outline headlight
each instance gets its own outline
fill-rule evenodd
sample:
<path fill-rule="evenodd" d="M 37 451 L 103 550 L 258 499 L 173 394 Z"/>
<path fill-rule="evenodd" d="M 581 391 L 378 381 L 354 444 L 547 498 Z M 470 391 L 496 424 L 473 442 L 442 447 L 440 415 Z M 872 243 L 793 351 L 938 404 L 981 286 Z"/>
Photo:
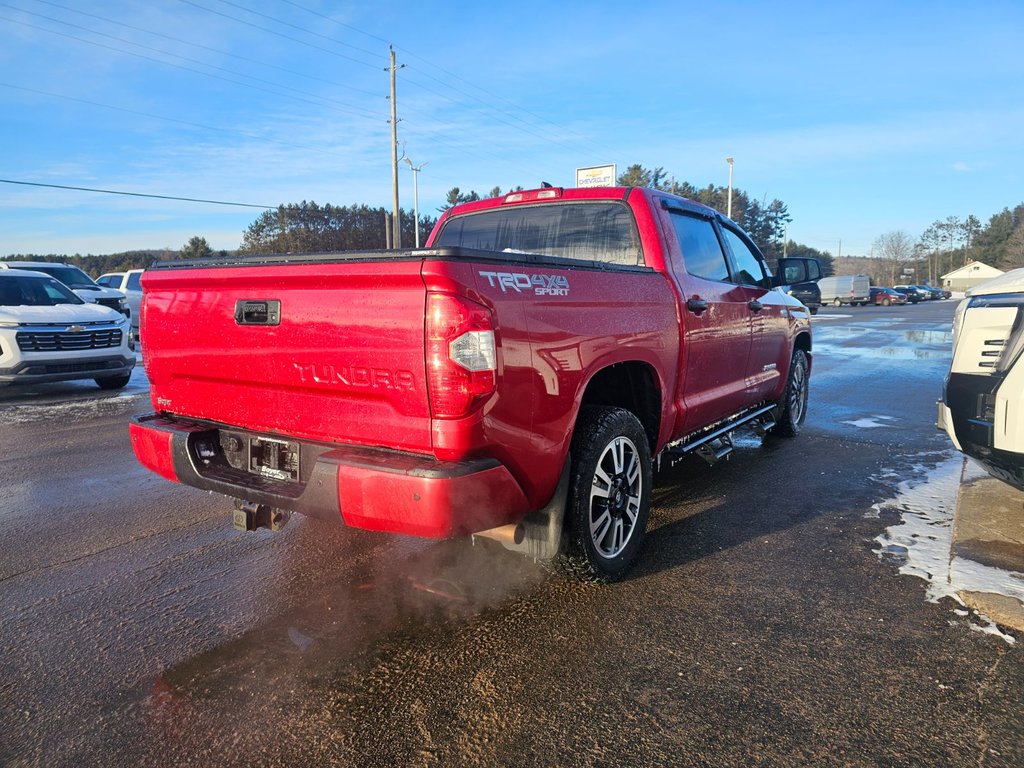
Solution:
<path fill-rule="evenodd" d="M 963 299 L 958 305 L 954 313 L 952 328 L 953 340 L 953 346 L 955 349 L 963 323 L 963 319 L 967 308 L 970 303 L 970 299 Z"/>

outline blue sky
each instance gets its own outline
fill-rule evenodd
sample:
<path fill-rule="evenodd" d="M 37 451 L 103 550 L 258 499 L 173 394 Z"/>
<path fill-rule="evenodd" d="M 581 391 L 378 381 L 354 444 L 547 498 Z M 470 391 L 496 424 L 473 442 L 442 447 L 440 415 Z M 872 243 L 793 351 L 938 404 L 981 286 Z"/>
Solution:
<path fill-rule="evenodd" d="M 495 186 L 573 185 L 576 167 L 603 164 L 661 166 L 672 176 L 699 186 L 728 183 L 727 155 L 735 157 L 734 184 L 755 198 L 782 199 L 790 208 L 790 238 L 836 254 L 866 255 L 877 235 L 900 228 L 915 238 L 935 219 L 973 214 L 982 219 L 1024 200 L 1024 2 L 693 3 L 689 2 L 322 2 L 318 0 L 155 0 L 144 2 L 57 0 L 0 0 L 0 140 L 0 179 L 272 206 L 295 202 L 391 205 L 388 43 L 398 52 L 399 143 L 418 166 L 420 210 L 435 212 L 452 186 L 483 193 Z M 108 253 L 141 248 L 178 248 L 196 234 L 216 248 L 235 249 L 259 209 L 97 194 L 0 183 L 0 253 Z M 401 165 L 401 206 L 413 208 L 411 171 Z"/>

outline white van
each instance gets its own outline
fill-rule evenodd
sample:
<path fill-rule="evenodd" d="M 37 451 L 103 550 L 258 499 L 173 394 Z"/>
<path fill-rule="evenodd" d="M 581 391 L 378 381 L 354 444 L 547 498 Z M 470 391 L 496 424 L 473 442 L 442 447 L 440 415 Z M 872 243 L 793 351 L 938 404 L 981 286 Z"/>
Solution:
<path fill-rule="evenodd" d="M 837 307 L 845 304 L 867 306 L 870 302 L 870 278 L 865 275 L 840 275 L 821 278 L 818 282 L 821 293 L 821 305 L 832 305 Z"/>

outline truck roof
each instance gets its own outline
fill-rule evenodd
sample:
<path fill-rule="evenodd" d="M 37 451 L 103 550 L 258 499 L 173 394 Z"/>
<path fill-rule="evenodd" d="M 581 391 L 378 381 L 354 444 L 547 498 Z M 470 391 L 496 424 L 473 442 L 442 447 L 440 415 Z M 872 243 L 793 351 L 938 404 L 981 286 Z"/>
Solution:
<path fill-rule="evenodd" d="M 633 195 L 640 194 L 649 198 L 655 195 L 670 198 L 709 215 L 725 219 L 726 217 L 715 209 L 696 201 L 666 192 L 646 187 L 624 187 L 618 186 L 581 188 L 563 187 L 543 187 L 535 189 L 513 191 L 499 197 L 491 198 L 455 205 L 446 212 L 450 216 L 454 216 L 516 204 L 534 204 L 559 201 L 600 200 L 627 200 Z"/>

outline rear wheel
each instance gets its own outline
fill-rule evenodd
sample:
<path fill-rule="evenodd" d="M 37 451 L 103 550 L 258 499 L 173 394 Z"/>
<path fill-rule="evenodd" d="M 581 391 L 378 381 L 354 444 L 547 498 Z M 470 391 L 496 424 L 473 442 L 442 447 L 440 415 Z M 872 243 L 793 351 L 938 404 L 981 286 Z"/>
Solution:
<path fill-rule="evenodd" d="M 567 513 L 567 550 L 561 557 L 563 568 L 583 580 L 603 582 L 619 579 L 636 560 L 644 535 L 649 514 L 652 480 L 652 462 L 646 433 L 635 415 L 623 408 L 591 407 L 581 411 L 572 442 L 572 465 Z"/>
<path fill-rule="evenodd" d="M 842 305 L 842 301 L 837 297 L 833 299 L 833 304 L 835 307 L 839 307 Z"/>
<path fill-rule="evenodd" d="M 806 353 L 800 349 L 796 349 L 793 353 L 786 389 L 779 407 L 780 416 L 774 431 L 783 436 L 796 436 L 801 430 L 806 417 L 809 387 L 809 367 Z"/>
<path fill-rule="evenodd" d="M 888 297 L 882 300 L 882 305 L 887 307 L 891 305 L 891 301 Z"/>
<path fill-rule="evenodd" d="M 95 382 L 101 389 L 112 390 L 124 388 L 128 383 L 130 379 L 130 374 L 125 374 L 120 376 L 104 377 L 96 378 Z"/>

